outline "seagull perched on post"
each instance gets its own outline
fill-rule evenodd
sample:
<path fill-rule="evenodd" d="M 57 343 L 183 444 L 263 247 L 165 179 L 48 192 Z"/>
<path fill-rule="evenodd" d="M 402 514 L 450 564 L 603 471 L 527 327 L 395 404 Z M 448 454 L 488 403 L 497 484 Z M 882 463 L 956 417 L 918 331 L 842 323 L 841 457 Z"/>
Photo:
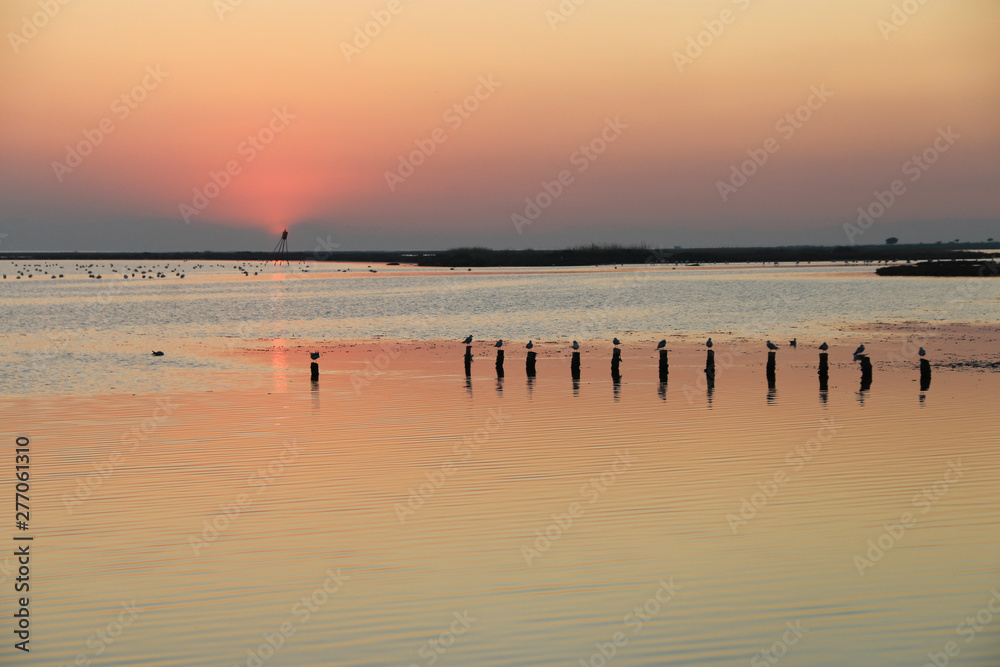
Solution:
<path fill-rule="evenodd" d="M 530 340 L 529 340 L 525 347 L 527 348 L 525 349 L 531 350 L 534 346 L 532 341 Z"/>
<path fill-rule="evenodd" d="M 662 340 L 657 344 L 656 349 L 659 350 L 665 348 L 666 344 L 666 339 Z"/>
<path fill-rule="evenodd" d="M 464 339 L 463 344 L 468 345 L 472 343 L 473 337 L 471 334 Z"/>
<path fill-rule="evenodd" d="M 854 352 L 854 356 L 858 356 L 864 353 L 865 349 L 865 344 L 861 344 Z"/>
<path fill-rule="evenodd" d="M 580 344 L 577 342 L 579 341 L 574 340 L 572 343 L 572 349 L 575 350 L 579 350 L 580 348 Z"/>
<path fill-rule="evenodd" d="M 924 348 L 922 347 L 920 347 L 918 353 L 920 357 L 922 357 L 926 356 L 926 352 Z"/>
<path fill-rule="evenodd" d="M 711 337 L 707 340 L 706 345 L 707 348 L 712 348 L 713 346 L 713 342 Z"/>
<path fill-rule="evenodd" d="M 319 358 L 320 357 L 320 353 L 318 352 L 311 352 L 310 355 L 311 359 L 315 360 Z"/>
<path fill-rule="evenodd" d="M 620 345 L 620 342 L 618 338 L 616 337 L 614 338 L 613 339 L 613 343 L 616 347 Z"/>
<path fill-rule="evenodd" d="M 774 351 L 779 349 L 778 346 L 773 343 L 769 340 L 765 342 L 768 349 Z"/>
<path fill-rule="evenodd" d="M 503 345 L 503 341 L 502 339 L 498 339 L 494 346 L 496 348 L 501 348 Z"/>
<path fill-rule="evenodd" d="M 827 351 L 829 348 L 828 344 L 824 341 L 818 348 L 822 351 Z"/>

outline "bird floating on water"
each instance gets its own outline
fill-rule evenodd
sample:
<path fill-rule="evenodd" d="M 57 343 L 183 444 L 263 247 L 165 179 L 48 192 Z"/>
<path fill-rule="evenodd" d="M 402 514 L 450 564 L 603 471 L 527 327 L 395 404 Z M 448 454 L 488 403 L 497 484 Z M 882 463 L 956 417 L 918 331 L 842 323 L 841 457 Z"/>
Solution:
<path fill-rule="evenodd" d="M 824 341 L 818 348 L 822 351 L 827 351 L 829 348 L 828 344 Z"/>
<path fill-rule="evenodd" d="M 502 339 L 498 339 L 494 346 L 496 348 L 501 348 L 503 345 L 503 341 Z"/>
<path fill-rule="evenodd" d="M 865 349 L 865 344 L 861 344 L 854 352 L 854 356 L 858 356 L 864 353 Z"/>
<path fill-rule="evenodd" d="M 926 356 L 926 350 L 922 347 L 920 347 L 918 353 L 920 357 L 922 357 Z"/>
<path fill-rule="evenodd" d="M 580 348 L 580 344 L 577 342 L 579 341 L 574 340 L 572 343 L 572 349 L 577 350 L 581 349 Z"/>
<path fill-rule="evenodd" d="M 713 346 L 713 342 L 711 336 L 706 342 L 706 347 L 708 348 L 712 348 Z"/>
<path fill-rule="evenodd" d="M 469 345 L 472 341 L 474 336 L 470 335 L 464 339 L 463 344 Z"/>
<path fill-rule="evenodd" d="M 530 340 L 529 340 L 525 347 L 527 348 L 525 349 L 531 350 L 534 346 L 532 341 Z"/>
<path fill-rule="evenodd" d="M 771 341 L 769 340 L 765 342 L 768 349 L 774 351 L 779 349 L 777 345 L 776 345 Z"/>
<path fill-rule="evenodd" d="M 152 356 L 158 356 L 156 357 L 164 356 L 164 352 L 162 351 L 152 351 Z"/>
<path fill-rule="evenodd" d="M 656 347 L 657 350 L 664 349 L 666 345 L 666 340 L 664 339 L 659 342 Z"/>

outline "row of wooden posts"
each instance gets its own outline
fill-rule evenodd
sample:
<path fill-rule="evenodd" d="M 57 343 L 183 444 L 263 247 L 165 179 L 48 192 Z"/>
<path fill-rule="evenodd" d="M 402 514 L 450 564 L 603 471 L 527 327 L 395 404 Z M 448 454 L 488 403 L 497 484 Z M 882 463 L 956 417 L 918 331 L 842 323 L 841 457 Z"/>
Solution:
<path fill-rule="evenodd" d="M 870 358 L 866 355 L 856 355 L 856 360 L 860 361 L 862 390 L 868 390 L 872 384 L 873 368 Z M 819 356 L 819 364 L 818 373 L 821 391 L 828 391 L 829 371 L 829 354 L 823 351 Z M 714 387 L 716 371 L 714 350 L 709 349 L 707 353 L 705 371 L 707 381 L 709 388 Z M 658 372 L 660 383 L 667 383 L 669 374 L 668 350 L 660 349 L 659 354 Z M 920 390 L 925 391 L 929 388 L 931 380 L 931 369 L 929 360 L 920 358 Z M 776 383 L 776 351 L 769 351 L 766 368 L 766 372 L 769 388 L 774 388 Z M 611 374 L 614 382 L 620 382 L 621 349 L 616 347 L 613 351 L 611 362 Z M 571 375 L 574 380 L 580 380 L 581 355 L 579 351 L 573 351 L 571 361 Z M 529 351 L 526 358 L 526 373 L 528 377 L 535 378 L 537 353 Z M 495 365 L 498 378 L 504 378 L 504 350 L 498 348 Z M 467 345 L 464 357 L 466 377 L 471 376 L 471 365 L 473 360 L 472 345 Z"/>

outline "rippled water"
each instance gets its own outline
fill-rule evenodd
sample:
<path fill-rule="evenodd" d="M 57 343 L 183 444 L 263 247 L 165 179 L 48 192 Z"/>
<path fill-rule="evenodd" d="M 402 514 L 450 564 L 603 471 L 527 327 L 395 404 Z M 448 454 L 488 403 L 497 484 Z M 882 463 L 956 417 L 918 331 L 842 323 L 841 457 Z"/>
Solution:
<path fill-rule="evenodd" d="M 441 310 L 424 330 L 408 319 L 413 304 L 433 299 L 426 286 L 451 275 L 393 275 L 377 274 L 255 281 L 209 278 L 179 286 L 147 282 L 95 312 L 71 293 L 94 289 L 94 279 L 3 289 L 19 301 L 2 339 L 6 369 L 31 345 L 46 350 L 44 318 L 75 342 L 59 352 L 59 368 L 84 368 L 64 377 L 49 366 L 11 372 L 63 391 L 58 396 L 4 382 L 3 437 L 29 436 L 32 450 L 32 653 L 15 654 L 8 641 L 0 650 L 1 664 L 210 665 L 771 665 L 763 650 L 782 665 L 922 665 L 955 641 L 953 664 L 991 666 L 1000 654 L 1000 620 L 986 607 L 1000 584 L 998 374 L 936 368 L 930 390 L 918 389 L 912 361 L 878 361 L 873 387 L 860 392 L 858 370 L 840 346 L 833 349 L 829 391 L 819 392 L 812 349 L 781 349 L 775 388 L 768 388 L 758 350 L 721 341 L 716 386 L 706 389 L 703 350 L 679 344 L 671 353 L 669 383 L 660 385 L 652 345 L 625 345 L 622 383 L 610 380 L 607 346 L 585 348 L 581 381 L 571 380 L 567 346 L 542 343 L 535 380 L 525 378 L 522 352 L 511 349 L 501 381 L 484 346 L 466 379 L 458 347 L 432 342 L 438 330 L 520 337 L 521 313 L 531 313 L 538 341 L 576 337 L 556 323 L 570 314 L 529 309 L 529 304 L 613 300 L 614 273 L 464 276 L 459 305 L 495 298 L 507 314 L 493 317 L 482 303 Z M 823 334 L 845 322 L 891 318 L 973 320 L 995 315 L 993 286 L 950 303 L 948 282 L 883 283 L 854 275 L 777 276 L 757 269 L 732 282 L 716 271 L 653 274 L 651 289 L 676 296 L 668 305 L 640 290 L 617 310 L 628 326 L 592 324 L 596 331 L 653 340 L 672 331 L 700 338 L 707 329 L 675 302 L 750 334 L 756 320 L 740 304 L 778 290 L 832 299 L 864 294 L 882 302 L 838 311 L 801 297 L 767 329 L 775 336 Z M 303 377 L 298 341 L 362 338 L 392 330 L 426 343 L 349 344 L 325 353 L 318 385 Z M 334 293 L 328 314 L 257 320 L 253 332 L 226 332 L 240 308 L 318 305 L 306 294 Z M 361 322 L 367 310 L 380 324 L 376 331 L 342 323 L 334 314 L 353 312 Z M 4 608 L 9 608 L 12 557 L 0 558 Z M 660 329 L 654 305 L 689 321 Z M 685 292 L 722 295 L 719 306 L 699 302 Z M 923 304 L 916 314 L 896 310 L 894 299 Z M 150 347 L 167 348 L 161 365 L 146 356 Z M 100 387 L 96 398 L 72 387 Z M 233 292 L 255 297 L 234 305 Z"/>

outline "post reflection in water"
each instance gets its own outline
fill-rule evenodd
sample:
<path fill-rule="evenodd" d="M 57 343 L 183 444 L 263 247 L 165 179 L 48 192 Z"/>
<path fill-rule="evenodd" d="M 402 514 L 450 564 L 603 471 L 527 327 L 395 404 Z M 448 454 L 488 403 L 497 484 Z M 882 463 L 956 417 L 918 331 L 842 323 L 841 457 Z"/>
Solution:
<path fill-rule="evenodd" d="M 666 394 L 667 384 L 664 382 L 660 382 L 658 385 L 658 395 L 662 401 L 666 401 Z"/>
<path fill-rule="evenodd" d="M 535 377 L 533 375 L 527 377 L 527 392 L 529 399 L 533 397 L 533 390 L 535 381 Z"/>
<path fill-rule="evenodd" d="M 504 380 L 503 376 L 498 376 L 496 382 L 496 390 L 498 394 L 503 395 L 503 386 Z"/>
<path fill-rule="evenodd" d="M 580 386 L 580 382 L 578 378 L 574 378 L 573 381 L 573 393 L 574 397 L 578 397 L 579 395 Z"/>
<path fill-rule="evenodd" d="M 613 398 L 615 402 L 620 402 L 620 397 L 621 383 L 620 378 L 613 380 Z"/>
<path fill-rule="evenodd" d="M 471 376 L 467 374 L 465 378 L 465 388 L 470 399 L 473 395 L 472 389 L 472 385 Z"/>

